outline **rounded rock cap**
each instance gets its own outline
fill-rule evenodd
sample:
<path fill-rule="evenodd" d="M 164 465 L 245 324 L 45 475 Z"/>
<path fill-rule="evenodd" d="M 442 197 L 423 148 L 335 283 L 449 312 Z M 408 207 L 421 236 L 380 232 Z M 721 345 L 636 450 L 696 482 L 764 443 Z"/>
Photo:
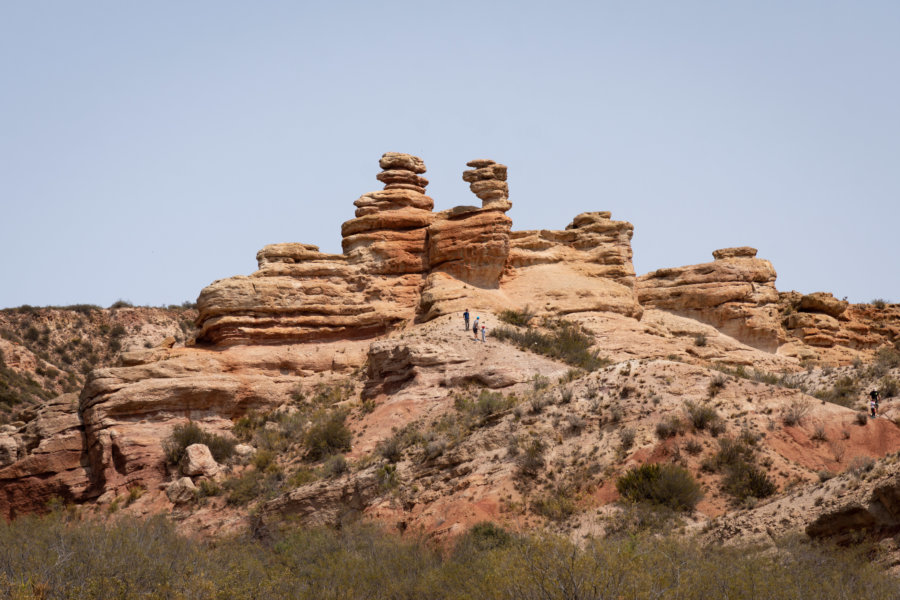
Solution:
<path fill-rule="evenodd" d="M 397 169 L 411 171 L 417 174 L 421 174 L 426 172 L 425 162 L 420 158 L 409 154 L 393 152 L 388 152 L 383 154 L 379 162 L 380 167 L 384 170 L 392 170 Z"/>
<path fill-rule="evenodd" d="M 758 252 L 756 248 L 744 246 L 745 247 L 738 247 L 726 248 L 713 251 L 712 254 L 715 260 L 730 258 L 745 257 L 754 258 Z"/>

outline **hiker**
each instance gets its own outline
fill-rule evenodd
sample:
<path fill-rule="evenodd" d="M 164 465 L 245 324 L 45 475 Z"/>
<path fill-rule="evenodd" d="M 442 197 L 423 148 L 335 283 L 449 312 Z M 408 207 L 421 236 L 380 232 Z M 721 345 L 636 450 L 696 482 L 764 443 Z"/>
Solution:
<path fill-rule="evenodd" d="M 474 320 L 473 330 L 474 338 L 477 342 L 478 337 L 479 321 L 480 317 L 476 317 L 475 322 Z"/>
<path fill-rule="evenodd" d="M 879 406 L 879 393 L 877 389 L 873 389 L 870 393 L 870 409 L 872 417 L 876 417 L 878 412 Z"/>
<path fill-rule="evenodd" d="M 484 344 L 485 342 L 485 326 L 483 323 L 481 326 L 481 340 Z"/>
<path fill-rule="evenodd" d="M 464 319 L 465 323 L 465 330 L 468 331 L 470 322 L 470 317 L 468 309 L 466 308 L 464 313 L 463 314 Z"/>

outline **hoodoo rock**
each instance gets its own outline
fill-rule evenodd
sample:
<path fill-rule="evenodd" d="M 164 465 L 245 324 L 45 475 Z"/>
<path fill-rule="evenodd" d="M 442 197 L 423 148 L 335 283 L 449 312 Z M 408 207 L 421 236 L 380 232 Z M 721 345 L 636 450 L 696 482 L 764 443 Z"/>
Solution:
<path fill-rule="evenodd" d="M 756 258 L 756 248 L 742 247 L 716 250 L 713 262 L 681 267 L 661 269 L 638 278 L 638 293 L 640 301 L 644 306 L 658 308 L 707 323 L 746 344 L 773 353 L 784 340 L 777 305 L 779 296 L 775 286 L 776 272 L 769 261 Z"/>

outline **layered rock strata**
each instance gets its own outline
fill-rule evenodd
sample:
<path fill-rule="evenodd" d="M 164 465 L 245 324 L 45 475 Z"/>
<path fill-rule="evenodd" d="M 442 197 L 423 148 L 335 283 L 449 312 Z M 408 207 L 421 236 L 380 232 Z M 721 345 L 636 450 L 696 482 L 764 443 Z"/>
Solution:
<path fill-rule="evenodd" d="M 612 220 L 610 211 L 581 213 L 562 231 L 545 230 L 512 232 L 507 274 L 502 285 L 512 296 L 529 299 L 533 308 L 540 313 L 563 314 L 586 311 L 612 312 L 639 319 L 643 310 L 639 303 L 635 289 L 636 277 L 632 262 L 631 240 L 634 226 L 629 222 Z"/>
<path fill-rule="evenodd" d="M 217 345 L 240 343 L 286 343 L 333 339 L 367 338 L 380 334 L 412 317 L 423 275 L 426 228 L 433 220 L 433 200 L 423 194 L 428 181 L 419 175 L 425 172 L 423 160 L 407 154 L 387 153 L 380 160 L 382 172 L 376 177 L 386 185 L 383 190 L 365 194 L 356 201 L 356 216 L 342 225 L 342 255 L 320 253 L 317 246 L 294 243 L 275 244 L 264 247 L 257 255 L 259 270 L 248 277 L 239 276 L 216 281 L 202 291 L 198 300 L 199 341 Z"/>
<path fill-rule="evenodd" d="M 707 323 L 746 344 L 773 353 L 784 340 L 777 305 L 779 296 L 775 286 L 776 272 L 769 261 L 756 258 L 757 249 L 747 247 L 719 249 L 713 253 L 715 261 L 694 265 L 656 270 L 638 278 L 638 298 L 644 306 L 657 308 Z"/>

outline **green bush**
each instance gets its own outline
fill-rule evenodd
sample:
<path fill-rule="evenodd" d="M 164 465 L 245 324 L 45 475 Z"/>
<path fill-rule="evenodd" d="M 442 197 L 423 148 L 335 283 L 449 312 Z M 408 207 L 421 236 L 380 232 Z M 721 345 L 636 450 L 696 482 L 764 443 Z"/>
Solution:
<path fill-rule="evenodd" d="M 175 426 L 170 435 L 163 443 L 164 452 L 168 463 L 175 465 L 180 464 L 184 457 L 186 448 L 194 444 L 202 444 L 206 445 L 217 462 L 224 462 L 234 454 L 235 440 L 204 431 L 194 422 L 190 421 L 185 424 Z"/>
<path fill-rule="evenodd" d="M 728 467 L 723 483 L 724 489 L 738 500 L 743 500 L 749 497 L 760 499 L 770 496 L 777 490 L 776 486 L 760 468 L 748 462 L 738 461 Z"/>
<path fill-rule="evenodd" d="M 323 410 L 318 411 L 313 415 L 311 423 L 304 436 L 304 443 L 310 458 L 316 459 L 350 450 L 352 434 L 345 424 L 347 413 L 344 409 Z"/>
<path fill-rule="evenodd" d="M 633 468 L 617 480 L 616 486 L 622 497 L 633 502 L 646 502 L 667 507 L 673 510 L 691 512 L 703 496 L 700 486 L 687 470 L 677 465 L 650 463 Z"/>

